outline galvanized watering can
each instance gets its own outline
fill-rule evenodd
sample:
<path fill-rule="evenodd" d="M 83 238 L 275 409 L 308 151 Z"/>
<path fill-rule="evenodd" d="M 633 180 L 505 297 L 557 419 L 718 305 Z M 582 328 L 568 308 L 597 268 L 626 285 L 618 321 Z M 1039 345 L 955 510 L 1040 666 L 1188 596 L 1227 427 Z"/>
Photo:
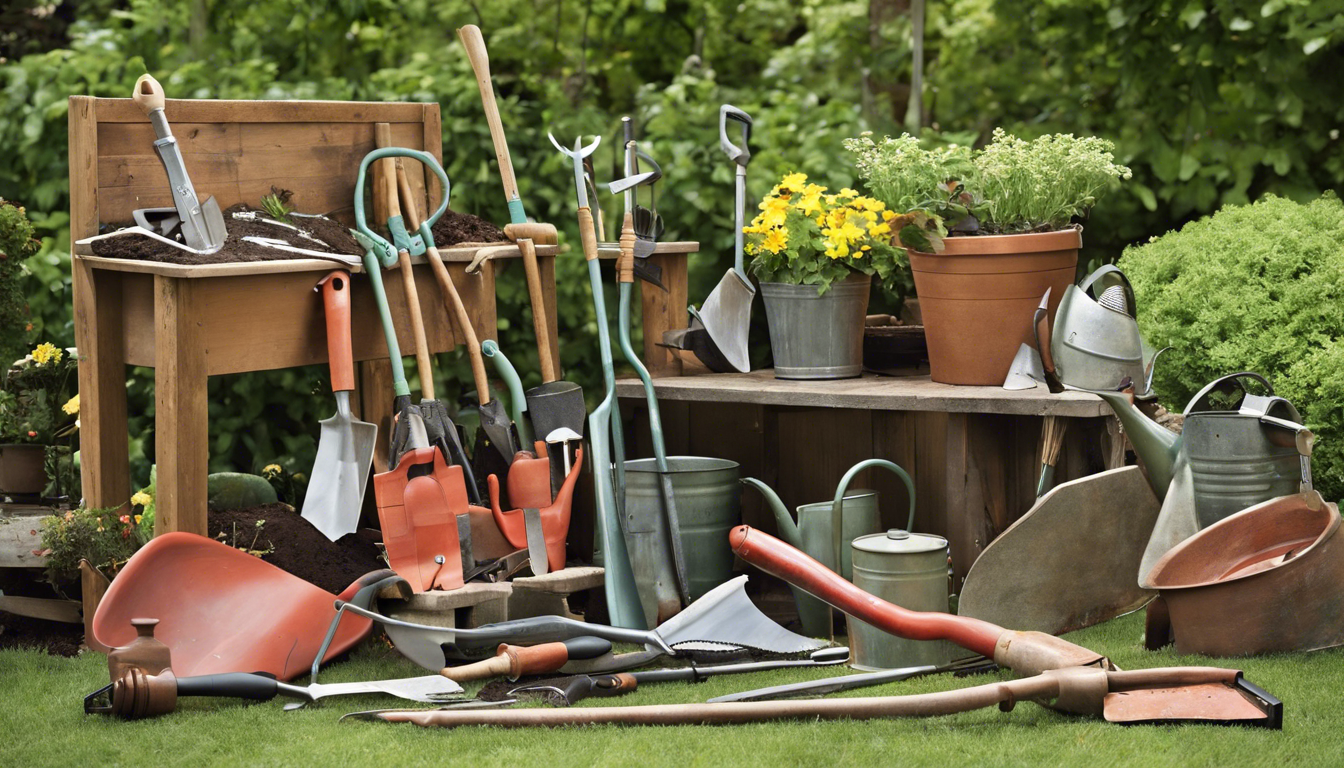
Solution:
<path fill-rule="evenodd" d="M 1157 354 L 1141 338 L 1136 319 L 1136 302 L 1132 288 L 1123 273 L 1114 265 L 1103 265 L 1077 285 L 1071 285 L 1065 292 L 1056 312 L 1053 334 L 1048 325 L 1037 324 L 1038 342 L 1046 370 L 1053 372 L 1064 386 L 1071 389 L 1117 391 L 1131 384 L 1138 399 L 1152 398 L 1151 381 Z"/>
<path fill-rule="evenodd" d="M 860 536 L 852 541 L 853 583 L 862 590 L 908 610 L 948 613 L 950 578 L 948 541 L 940 536 L 915 533 L 900 529 L 891 529 L 886 532 Z M 942 666 L 967 652 L 952 644 L 944 641 L 913 640 L 896 636 L 847 615 L 847 622 L 852 668 L 866 671 L 921 666 Z"/>
<path fill-rule="evenodd" d="M 1194 505 L 1200 529 L 1263 501 L 1311 489 L 1310 458 L 1313 435 L 1302 423 L 1297 409 L 1284 398 L 1275 396 L 1269 382 L 1257 373 L 1241 372 L 1218 378 L 1199 391 L 1186 407 L 1183 434 L 1178 436 L 1144 416 L 1123 393 L 1098 391 L 1122 422 L 1132 445 L 1147 466 L 1149 481 L 1160 500 L 1166 496 L 1177 457 L 1183 452 L 1191 469 Z M 1244 386 L 1247 381 L 1258 382 L 1268 394 L 1253 394 Z M 1215 404 L 1215 395 L 1236 399 L 1229 407 Z"/>
<path fill-rule="evenodd" d="M 741 481 L 761 491 L 775 516 L 780 538 L 834 569 L 848 580 L 853 578 L 851 549 L 849 545 L 855 538 L 881 530 L 878 494 L 875 490 L 847 489 L 853 477 L 868 467 L 881 467 L 896 473 L 905 483 L 910 501 L 908 527 L 914 522 L 915 492 L 913 482 L 907 473 L 894 463 L 879 459 L 868 459 L 858 463 L 843 476 L 833 500 L 798 506 L 796 522 L 781 499 L 769 486 L 754 478 L 745 478 Z M 805 635 L 816 637 L 830 637 L 833 633 L 829 605 L 794 587 L 795 600 Z"/>

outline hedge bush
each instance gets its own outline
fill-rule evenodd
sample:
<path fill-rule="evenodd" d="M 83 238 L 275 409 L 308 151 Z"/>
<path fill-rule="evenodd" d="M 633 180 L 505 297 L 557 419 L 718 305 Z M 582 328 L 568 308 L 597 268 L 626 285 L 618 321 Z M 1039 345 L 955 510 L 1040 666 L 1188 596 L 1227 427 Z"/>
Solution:
<path fill-rule="evenodd" d="M 1159 359 L 1154 382 L 1165 407 L 1182 410 L 1190 397 L 1209 381 L 1229 372 L 1252 370 L 1267 376 L 1277 393 L 1293 402 L 1318 438 L 1313 458 L 1316 485 L 1328 499 L 1339 499 L 1344 491 L 1344 316 L 1344 203 L 1331 192 L 1305 205 L 1272 196 L 1250 205 L 1232 206 L 1126 251 L 1119 263 L 1135 287 L 1141 328 L 1150 344 L 1175 348 Z"/>

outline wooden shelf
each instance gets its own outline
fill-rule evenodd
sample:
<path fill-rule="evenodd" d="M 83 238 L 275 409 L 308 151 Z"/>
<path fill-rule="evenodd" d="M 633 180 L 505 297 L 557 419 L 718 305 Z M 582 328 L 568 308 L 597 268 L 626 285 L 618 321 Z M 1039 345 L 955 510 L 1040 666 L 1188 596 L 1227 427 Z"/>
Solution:
<path fill-rule="evenodd" d="M 1096 395 L 1073 391 L 1054 394 L 1041 387 L 1014 392 L 991 386 L 956 386 L 932 382 L 928 375 L 901 377 L 885 377 L 867 373 L 856 379 L 821 381 L 796 381 L 775 379 L 771 368 L 744 374 L 712 374 L 658 378 L 653 379 L 656 395 L 660 400 L 729 403 L 884 411 L 999 414 L 1030 416 L 1096 417 L 1112 415 L 1109 407 Z M 617 396 L 624 398 L 643 398 L 644 390 L 639 379 L 621 379 L 616 382 Z"/>

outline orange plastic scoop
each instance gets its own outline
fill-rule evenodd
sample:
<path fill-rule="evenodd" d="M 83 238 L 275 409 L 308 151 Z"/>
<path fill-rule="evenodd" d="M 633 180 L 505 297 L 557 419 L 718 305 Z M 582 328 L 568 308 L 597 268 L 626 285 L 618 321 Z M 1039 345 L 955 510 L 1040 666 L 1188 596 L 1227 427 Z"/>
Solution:
<path fill-rule="evenodd" d="M 131 619 L 148 616 L 160 620 L 154 635 L 170 648 L 174 673 L 182 677 L 230 672 L 266 672 L 283 681 L 308 673 L 335 613 L 334 603 L 339 597 L 240 550 L 192 533 L 172 532 L 153 539 L 129 560 L 103 597 L 91 623 L 94 639 L 107 646 L 124 646 L 137 637 Z M 366 574 L 342 592 L 338 599 L 368 606 L 383 587 L 404 582 L 387 569 Z M 323 661 L 344 653 L 368 635 L 373 622 L 355 615 L 343 621 Z"/>

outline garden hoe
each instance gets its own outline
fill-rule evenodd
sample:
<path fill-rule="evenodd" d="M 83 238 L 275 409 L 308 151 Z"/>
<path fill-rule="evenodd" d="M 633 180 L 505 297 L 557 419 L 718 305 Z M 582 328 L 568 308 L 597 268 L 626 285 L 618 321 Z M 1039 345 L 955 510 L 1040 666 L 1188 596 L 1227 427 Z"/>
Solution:
<path fill-rule="evenodd" d="M 140 77 L 135 84 L 132 99 L 148 116 L 157 137 L 154 145 L 167 174 L 174 203 L 174 207 L 134 210 L 133 217 L 139 227 L 175 241 L 179 236 L 188 248 L 198 253 L 213 253 L 222 248 L 227 237 L 226 225 L 218 202 L 211 196 L 201 203 L 186 171 L 181 151 L 165 117 L 165 94 L 159 82 L 148 73 Z"/>
<path fill-rule="evenodd" d="M 350 397 L 355 387 L 351 342 L 349 273 L 337 270 L 324 278 L 315 289 L 322 293 L 325 310 L 331 382 L 337 408 L 335 415 L 322 421 L 317 455 L 302 509 L 302 516 L 332 541 L 357 530 L 362 505 L 377 438 L 377 425 L 355 419 L 351 414 Z"/>
<path fill-rule="evenodd" d="M 574 151 L 565 150 L 551 137 L 559 152 L 571 158 L 574 168 L 582 249 L 587 263 L 597 323 L 600 353 L 606 390 L 604 399 L 589 415 L 589 430 L 595 490 L 597 548 L 605 569 L 605 595 L 610 622 L 617 627 L 644 629 L 646 624 L 624 536 L 623 505 L 624 473 L 624 445 L 618 409 L 612 409 L 615 402 L 615 381 L 607 311 L 598 256 L 597 238 L 583 177 L 583 158 L 593 152 L 600 142 L 600 137 L 586 148 L 581 146 L 582 138 L 576 139 Z"/>
<path fill-rule="evenodd" d="M 669 346 L 693 351 L 700 360 L 714 372 L 750 372 L 748 348 L 751 308 L 756 292 L 744 269 L 744 237 L 746 194 L 746 171 L 750 156 L 748 145 L 752 127 L 752 118 L 736 107 L 725 104 L 720 107 L 720 136 L 721 148 L 735 164 L 735 202 L 734 265 L 706 299 L 699 311 L 690 307 L 691 320 L 688 329 L 669 332 L 663 341 Z M 728 135 L 728 123 L 731 119 L 741 124 L 741 147 L 734 145 Z"/>
<path fill-rule="evenodd" d="M 729 534 L 733 551 L 748 562 L 820 598 L 852 616 L 903 638 L 950 640 L 1026 677 L 955 690 L 905 696 L 560 709 L 533 709 L 487 712 L 403 712 L 382 714 L 382 720 L 431 726 L 495 725 L 509 727 L 577 725 L 612 723 L 656 725 L 741 723 L 786 720 L 802 721 L 940 716 L 995 706 L 1008 713 L 1024 699 L 1069 714 L 1103 718 L 1112 723 L 1215 723 L 1282 729 L 1282 702 L 1245 680 L 1239 670 L 1208 667 L 1181 667 L 1126 671 L 1116 669 L 1106 657 L 1058 638 L 1040 633 L 1006 630 L 994 624 L 966 617 L 906 610 L 865 592 L 797 549 L 769 535 L 741 525 Z"/>
<path fill-rule="evenodd" d="M 559 379 L 559 363 L 553 358 L 547 317 L 534 243 L 553 244 L 558 241 L 554 225 L 529 223 L 520 196 L 492 85 L 488 54 L 479 28 L 469 24 L 457 31 L 475 73 L 508 202 L 510 223 L 505 229 L 507 235 L 517 243 L 524 264 L 543 384 L 526 391 L 527 410 L 536 436 L 544 436 L 562 427 L 582 433 L 586 416 L 586 407 L 581 386 Z"/>

